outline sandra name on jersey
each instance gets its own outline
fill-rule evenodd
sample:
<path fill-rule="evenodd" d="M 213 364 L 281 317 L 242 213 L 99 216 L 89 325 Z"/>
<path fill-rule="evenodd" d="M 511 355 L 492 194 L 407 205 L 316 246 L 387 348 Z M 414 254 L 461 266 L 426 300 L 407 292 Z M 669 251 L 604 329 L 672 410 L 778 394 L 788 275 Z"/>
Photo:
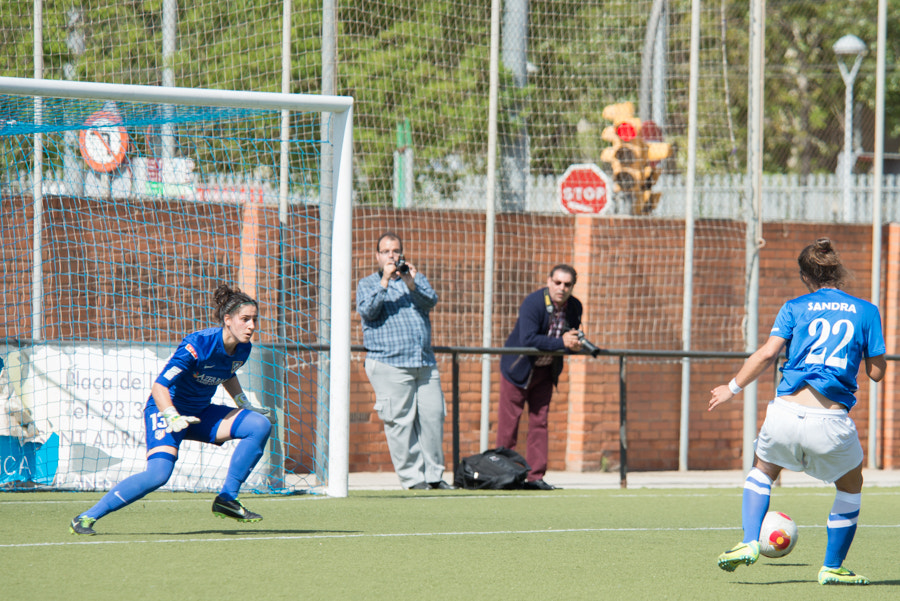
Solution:
<path fill-rule="evenodd" d="M 809 302 L 807 306 L 807 311 L 842 311 L 846 312 L 857 313 L 856 304 L 840 302 Z"/>

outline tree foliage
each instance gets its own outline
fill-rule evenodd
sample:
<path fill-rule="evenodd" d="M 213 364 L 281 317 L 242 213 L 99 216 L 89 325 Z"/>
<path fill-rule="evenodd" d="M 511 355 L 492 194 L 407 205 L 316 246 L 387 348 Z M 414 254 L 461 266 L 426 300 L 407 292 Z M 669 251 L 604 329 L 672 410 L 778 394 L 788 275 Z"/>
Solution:
<path fill-rule="evenodd" d="M 870 49 L 856 80 L 855 91 L 856 116 L 874 113 L 877 0 L 838 3 L 809 0 L 781 0 L 767 3 L 765 40 L 766 56 L 765 77 L 764 170 L 775 173 L 799 173 L 834 172 L 843 141 L 844 85 L 832 46 L 843 35 L 852 33 L 865 41 Z M 900 80 L 894 67 L 900 48 L 900 37 L 888 35 L 886 53 L 888 90 L 886 95 L 887 135 L 900 135 Z M 747 64 L 749 43 L 747 13 L 738 3 L 729 7 L 729 59 L 732 64 Z M 746 123 L 747 94 L 734 97 L 739 107 L 739 123 Z M 900 32 L 900 15 L 888 12 L 888 32 Z"/>
<path fill-rule="evenodd" d="M 357 188 L 361 202 L 388 203 L 398 122 L 411 120 L 418 172 L 427 178 L 453 180 L 486 169 L 491 0 L 389 3 L 373 0 L 337 3 L 337 93 L 354 96 Z M 652 1 L 531 0 L 528 4 L 528 82 L 517 88 L 509 71 L 501 70 L 499 129 L 501 134 L 527 128 L 530 141 L 530 168 L 534 174 L 559 175 L 570 163 L 599 160 L 604 105 L 627 100 L 637 103 L 645 30 Z M 831 46 L 842 34 L 853 33 L 866 41 L 870 50 L 857 79 L 855 95 L 861 118 L 874 113 L 877 0 L 838 3 L 813 0 L 770 0 L 766 3 L 764 165 L 766 172 L 807 174 L 833 171 L 843 140 L 843 84 Z M 162 1 L 44 0 L 44 77 L 62 79 L 66 64 L 74 68 L 74 77 L 79 80 L 157 85 L 161 84 Z M 281 0 L 237 0 L 228 3 L 206 2 L 178 3 L 178 42 L 174 65 L 177 86 L 281 91 Z M 746 153 L 749 47 L 749 7 L 747 1 L 723 0 L 704 4 L 702 29 L 698 161 L 700 172 L 743 171 Z M 665 134 L 680 151 L 672 165 L 683 169 L 687 139 L 690 1 L 669 0 Z M 321 1 L 293 0 L 291 91 L 316 94 L 321 88 Z M 6 57 L 0 73 L 20 77 L 32 77 L 32 0 L 5 0 L 0 11 L 0 56 Z M 900 79 L 894 65 L 900 50 L 900 13 L 888 14 L 886 115 L 888 135 L 900 135 Z M 71 10 L 80 9 L 84 16 L 78 31 L 85 41 L 83 52 L 71 49 Z"/>

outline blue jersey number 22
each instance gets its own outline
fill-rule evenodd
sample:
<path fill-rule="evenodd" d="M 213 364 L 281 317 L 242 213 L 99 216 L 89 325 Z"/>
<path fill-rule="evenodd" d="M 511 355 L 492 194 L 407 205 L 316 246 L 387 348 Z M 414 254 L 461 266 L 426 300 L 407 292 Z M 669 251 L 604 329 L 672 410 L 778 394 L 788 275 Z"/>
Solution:
<path fill-rule="evenodd" d="M 845 370 L 847 366 L 847 358 L 838 356 L 854 337 L 854 326 L 849 320 L 841 319 L 833 325 L 825 318 L 817 318 L 810 323 L 808 330 L 810 336 L 818 336 L 806 357 L 805 363 L 812 364 L 820 364 Z M 839 336 L 843 329 L 843 336 L 838 343 L 835 337 Z"/>

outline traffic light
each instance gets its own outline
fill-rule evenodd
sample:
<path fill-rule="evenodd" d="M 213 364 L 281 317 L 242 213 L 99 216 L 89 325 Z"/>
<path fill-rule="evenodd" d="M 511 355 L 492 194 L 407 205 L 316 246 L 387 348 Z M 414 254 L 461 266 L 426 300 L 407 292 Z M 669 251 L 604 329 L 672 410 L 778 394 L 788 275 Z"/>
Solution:
<path fill-rule="evenodd" d="M 607 106 L 603 109 L 602 116 L 614 124 L 605 128 L 600 137 L 612 145 L 601 152 L 600 159 L 611 165 L 615 191 L 623 195 L 630 202 L 632 214 L 645 215 L 651 213 L 658 205 L 660 194 L 651 191 L 659 176 L 658 166 L 660 161 L 670 155 L 672 149 L 668 143 L 658 141 L 648 142 L 644 137 L 644 124 L 634 116 L 634 108 L 631 101 Z M 658 137 L 658 128 L 648 120 L 647 125 L 648 134 Z"/>
<path fill-rule="evenodd" d="M 640 120 L 634 117 L 634 109 L 631 102 L 626 102 L 605 107 L 602 113 L 603 117 L 613 122 L 613 126 L 607 126 L 601 134 L 601 138 L 612 145 L 601 152 L 601 160 L 610 164 L 612 171 L 615 191 L 624 194 L 629 194 L 641 180 L 642 149 L 640 143 Z"/>
<path fill-rule="evenodd" d="M 644 156 L 645 162 L 643 170 L 644 175 L 639 197 L 635 201 L 633 208 L 634 214 L 650 214 L 658 206 L 661 194 L 651 190 L 656 183 L 660 175 L 659 162 L 671 155 L 671 145 L 664 142 L 648 142 L 644 140 Z"/>

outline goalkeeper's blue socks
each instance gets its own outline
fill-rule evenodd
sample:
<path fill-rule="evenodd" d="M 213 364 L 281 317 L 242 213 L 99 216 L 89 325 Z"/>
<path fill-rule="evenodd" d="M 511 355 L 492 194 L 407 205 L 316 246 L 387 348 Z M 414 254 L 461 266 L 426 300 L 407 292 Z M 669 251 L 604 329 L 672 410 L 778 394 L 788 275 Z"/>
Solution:
<path fill-rule="evenodd" d="M 108 514 L 124 507 L 162 486 L 167 482 L 173 471 L 176 457 L 166 452 L 157 452 L 148 458 L 147 470 L 131 476 L 119 483 L 105 495 L 101 499 L 95 506 L 77 517 L 87 516 L 96 520 Z"/>
<path fill-rule="evenodd" d="M 766 474 L 757 468 L 753 468 L 746 477 L 744 485 L 742 505 L 742 524 L 744 535 L 742 542 L 746 543 L 758 541 L 763 520 L 769 508 L 771 491 L 772 481 Z"/>
<path fill-rule="evenodd" d="M 248 410 L 242 410 L 236 417 L 231 429 L 232 438 L 241 439 L 234 451 L 224 483 L 219 496 L 230 501 L 237 499 L 240 488 L 251 472 L 261 457 L 270 434 L 271 424 L 267 418 L 256 412 Z"/>
<path fill-rule="evenodd" d="M 841 491 L 836 491 L 834 503 L 827 521 L 827 545 L 824 566 L 830 568 L 840 568 L 845 559 L 855 535 L 861 504 L 861 493 L 854 494 Z"/>
<path fill-rule="evenodd" d="M 228 500 L 236 499 L 241 486 L 257 463 L 262 455 L 269 436 L 271 425 L 267 418 L 255 412 L 244 410 L 236 418 L 231 429 L 232 437 L 240 440 L 233 454 L 221 495 Z M 166 452 L 159 452 L 149 456 L 146 470 L 125 479 L 108 492 L 95 506 L 77 517 L 89 517 L 95 520 L 130 504 L 165 484 L 172 475 L 176 457 Z"/>

